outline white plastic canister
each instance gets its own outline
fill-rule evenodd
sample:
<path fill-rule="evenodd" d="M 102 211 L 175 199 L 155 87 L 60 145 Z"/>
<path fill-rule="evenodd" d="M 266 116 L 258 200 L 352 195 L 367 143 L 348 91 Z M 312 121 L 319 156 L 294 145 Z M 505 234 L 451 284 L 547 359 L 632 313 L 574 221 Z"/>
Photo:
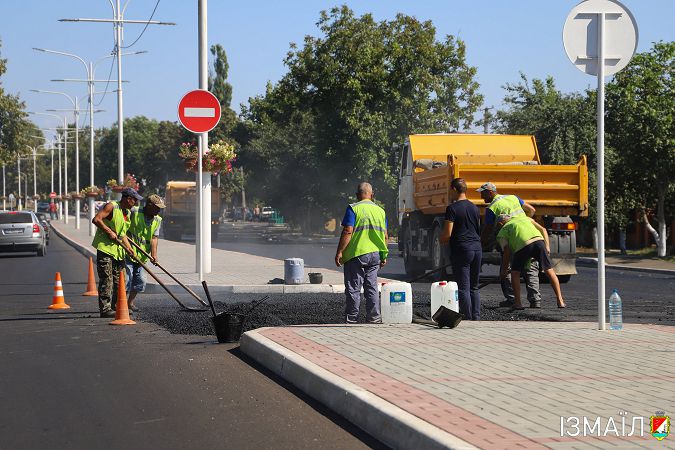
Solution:
<path fill-rule="evenodd" d="M 441 281 L 432 283 L 431 288 L 431 317 L 437 311 L 440 306 L 443 306 L 456 312 L 459 312 L 458 295 L 458 283 L 452 282 Z"/>
<path fill-rule="evenodd" d="M 412 301 L 412 288 L 410 283 L 402 282 L 384 283 L 381 288 L 380 298 L 381 302 L 381 314 L 383 323 L 412 323 L 413 304 Z"/>
<path fill-rule="evenodd" d="M 285 284 L 290 285 L 296 285 L 303 284 L 305 279 L 304 266 L 304 260 L 300 258 L 288 258 L 284 260 L 284 280 Z"/>

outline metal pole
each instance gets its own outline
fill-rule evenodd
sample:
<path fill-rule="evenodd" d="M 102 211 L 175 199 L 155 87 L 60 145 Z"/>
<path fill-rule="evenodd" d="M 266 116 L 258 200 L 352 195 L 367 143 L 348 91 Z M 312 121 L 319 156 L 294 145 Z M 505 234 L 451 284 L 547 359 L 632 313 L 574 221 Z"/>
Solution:
<path fill-rule="evenodd" d="M 33 148 L 33 175 L 34 199 L 34 212 L 37 212 L 37 203 L 38 203 L 36 199 L 37 195 L 36 182 L 36 148 Z"/>
<path fill-rule="evenodd" d="M 62 182 L 62 176 L 61 153 L 61 138 L 59 135 L 58 142 L 58 171 L 59 187 L 58 192 L 60 199 L 59 204 L 58 219 L 61 220 L 63 216 L 62 210 L 63 210 Z"/>
<path fill-rule="evenodd" d="M 5 166 L 4 162 L 2 166 L 3 180 L 3 210 L 6 210 L 6 195 L 5 176 Z"/>
<path fill-rule="evenodd" d="M 20 211 L 22 210 L 21 197 L 21 177 L 20 160 L 20 156 L 17 152 L 17 170 L 18 192 L 18 197 L 17 210 Z"/>
<path fill-rule="evenodd" d="M 90 145 L 90 186 L 95 186 L 94 169 L 94 128 L 93 105 L 94 83 L 94 78 L 93 65 L 90 61 L 88 73 L 89 83 L 89 111 Z M 88 212 L 89 232 L 89 236 L 94 236 L 95 232 L 95 226 L 92 222 L 94 215 L 94 197 L 88 197 Z"/>
<path fill-rule="evenodd" d="M 66 117 L 64 117 L 64 179 L 64 196 L 68 196 L 68 189 L 67 185 L 68 177 L 68 168 L 67 145 L 67 136 L 68 126 Z M 69 217 L 69 201 L 66 199 L 64 199 L 64 223 L 68 225 Z"/>
<path fill-rule="evenodd" d="M 197 252 L 197 270 L 200 282 L 204 280 L 204 273 L 211 273 L 211 176 L 210 172 L 203 173 L 202 168 L 203 153 L 208 149 L 208 133 L 202 133 L 199 140 L 198 175 L 199 210 L 197 214 L 197 227 L 198 231 L 196 244 Z M 199 88 L 204 90 L 208 89 L 207 18 L 208 7 L 207 0 L 198 0 L 198 44 L 199 66 Z"/>
<path fill-rule="evenodd" d="M 79 170 L 79 101 L 77 96 L 75 96 L 75 141 L 75 186 L 75 191 L 78 196 L 80 191 Z M 80 200 L 78 197 L 75 201 L 75 217 L 76 229 L 80 230 L 80 211 L 81 205 Z"/>
<path fill-rule="evenodd" d="M 121 55 L 122 37 L 122 12 L 120 8 L 120 0 L 116 0 L 117 7 L 115 13 L 116 20 L 115 24 L 116 30 L 116 46 L 117 68 L 117 91 L 118 113 L 118 182 L 123 185 L 124 179 L 124 161 L 123 138 L 123 118 L 122 73 L 122 59 Z"/>
<path fill-rule="evenodd" d="M 605 330 L 605 255 L 604 190 L 604 99 L 605 95 L 604 86 L 604 31 L 605 13 L 598 13 L 598 36 L 597 40 L 598 44 L 598 56 L 597 69 L 598 77 L 597 114 L 597 166 L 598 188 L 597 200 L 598 264 L 598 330 Z"/>

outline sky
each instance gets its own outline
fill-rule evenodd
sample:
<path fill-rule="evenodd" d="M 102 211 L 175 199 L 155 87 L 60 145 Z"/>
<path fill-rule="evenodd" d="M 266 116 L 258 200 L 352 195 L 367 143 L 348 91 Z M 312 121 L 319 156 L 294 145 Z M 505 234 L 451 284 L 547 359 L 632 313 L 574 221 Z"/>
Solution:
<path fill-rule="evenodd" d="M 283 60 L 292 43 L 302 44 L 305 35 L 318 36 L 316 25 L 320 11 L 346 3 L 357 15 L 372 13 L 376 20 L 390 20 L 399 12 L 422 20 L 431 20 L 437 29 L 437 39 L 451 34 L 466 41 L 467 63 L 477 67 L 477 79 L 487 107 L 501 108 L 505 83 L 518 83 L 522 71 L 529 79 L 553 76 L 559 89 L 565 92 L 581 91 L 596 86 L 596 79 L 581 72 L 570 63 L 563 48 L 562 30 L 566 17 L 578 0 L 415 0 L 367 0 L 332 2 L 322 0 L 244 1 L 210 0 L 208 4 L 208 43 L 221 44 L 226 51 L 230 65 L 229 80 L 233 87 L 232 107 L 236 110 L 250 98 L 264 93 L 266 84 L 277 82 L 286 72 Z M 86 84 L 49 82 L 58 78 L 84 78 L 86 73 L 83 65 L 75 59 L 33 51 L 33 46 L 76 54 L 88 62 L 109 55 L 114 45 L 113 25 L 104 23 L 75 23 L 57 22 L 62 18 L 112 18 L 109 0 L 0 0 L 0 55 L 8 60 L 8 71 L 0 80 L 5 90 L 21 96 L 30 111 L 73 108 L 64 96 L 29 92 L 33 89 L 61 91 L 82 99 L 81 106 L 86 109 Z M 198 88 L 197 45 L 197 0 L 160 0 L 153 20 L 175 22 L 176 26 L 149 26 L 138 42 L 126 51 L 145 51 L 149 53 L 123 58 L 124 100 L 124 117 L 142 115 L 159 120 L 177 120 L 177 104 L 185 92 Z M 636 19 L 639 31 L 638 52 L 648 51 L 654 41 L 675 41 L 675 0 L 623 0 Z M 95 114 L 95 127 L 108 126 L 116 121 L 117 109 L 115 86 L 111 84 L 105 96 L 97 95 L 97 108 L 106 110 Z M 148 20 L 157 0 L 129 0 L 124 19 Z M 117 74 L 107 58 L 97 64 L 96 79 L 107 79 L 111 69 L 114 80 Z M 128 24 L 124 30 L 124 45 L 130 44 L 139 36 L 143 26 Z M 35 116 L 33 120 L 41 127 L 57 126 L 57 118 Z M 107 84 L 99 83 L 96 90 L 104 92 Z"/>

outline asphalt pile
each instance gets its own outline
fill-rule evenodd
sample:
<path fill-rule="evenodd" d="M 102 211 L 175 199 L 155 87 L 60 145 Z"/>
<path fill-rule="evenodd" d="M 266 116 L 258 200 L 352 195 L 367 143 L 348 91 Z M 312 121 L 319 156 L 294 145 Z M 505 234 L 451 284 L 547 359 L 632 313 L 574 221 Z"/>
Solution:
<path fill-rule="evenodd" d="M 254 294 L 243 294 L 231 295 L 224 301 L 214 301 L 217 314 L 224 311 L 245 314 L 244 331 L 264 327 L 313 324 L 337 324 L 344 323 L 344 294 L 301 294 L 271 295 L 268 300 L 251 310 L 253 304 L 263 296 Z M 144 321 L 155 323 L 176 334 L 214 335 L 211 311 L 197 312 L 186 311 L 170 304 L 168 299 L 156 298 L 151 301 L 144 301 L 141 305 L 141 311 L 135 316 Z M 481 307 L 481 320 L 551 320 L 551 318 L 541 315 L 528 315 L 509 313 L 507 308 L 496 308 L 489 303 Z M 413 316 L 423 319 L 430 319 L 430 294 L 417 292 L 413 304 Z M 362 302 L 359 323 L 365 323 L 365 302 Z"/>

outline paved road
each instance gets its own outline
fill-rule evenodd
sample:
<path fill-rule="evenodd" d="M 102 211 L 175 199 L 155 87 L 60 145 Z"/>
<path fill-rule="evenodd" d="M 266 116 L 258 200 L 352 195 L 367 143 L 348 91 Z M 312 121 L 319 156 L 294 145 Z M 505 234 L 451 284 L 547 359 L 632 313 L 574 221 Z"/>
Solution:
<path fill-rule="evenodd" d="M 214 345 L 212 339 L 199 336 L 170 334 L 151 322 L 121 328 L 109 326 L 106 320 L 97 318 L 96 300 L 79 295 L 85 288 L 86 260 L 57 237 L 52 240 L 47 257 L 19 256 L 0 256 L 0 387 L 0 447 L 29 449 L 56 448 L 80 449 L 157 448 L 364 448 L 377 445 L 371 438 L 257 367 L 249 364 L 232 345 Z M 63 312 L 48 312 L 47 306 L 51 303 L 54 273 L 58 270 L 63 276 L 66 300 L 73 308 Z"/>

